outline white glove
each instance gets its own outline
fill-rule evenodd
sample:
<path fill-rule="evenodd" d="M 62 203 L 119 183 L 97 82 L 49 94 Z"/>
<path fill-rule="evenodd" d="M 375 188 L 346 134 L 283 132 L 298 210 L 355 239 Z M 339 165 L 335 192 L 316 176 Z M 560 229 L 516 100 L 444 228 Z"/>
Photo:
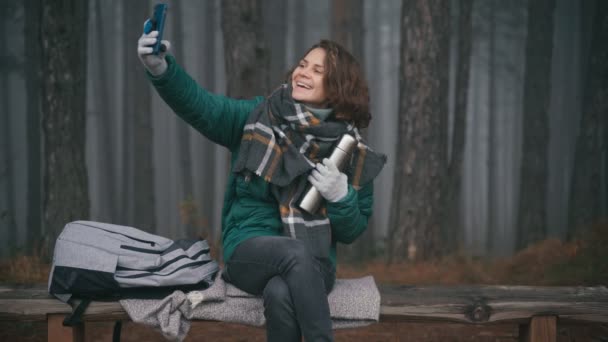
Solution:
<path fill-rule="evenodd" d="M 324 198 L 330 202 L 337 202 L 343 199 L 347 195 L 348 191 L 347 176 L 343 173 L 341 173 L 334 162 L 326 158 L 325 158 L 322 163 L 317 163 L 315 168 L 307 179 L 319 192 Z"/>
<path fill-rule="evenodd" d="M 154 76 L 161 76 L 167 69 L 167 64 L 165 57 L 170 48 L 170 42 L 162 39 L 161 44 L 165 45 L 166 49 L 157 55 L 152 55 L 153 48 L 150 46 L 157 42 L 158 31 L 153 31 L 148 34 L 143 33 L 138 42 L 138 46 L 137 50 L 138 56 L 146 69 Z"/>

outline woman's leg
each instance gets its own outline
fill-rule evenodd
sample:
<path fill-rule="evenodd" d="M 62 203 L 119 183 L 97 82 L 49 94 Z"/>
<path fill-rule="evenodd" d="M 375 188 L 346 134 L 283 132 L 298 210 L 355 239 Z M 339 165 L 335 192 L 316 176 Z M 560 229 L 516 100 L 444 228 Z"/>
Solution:
<path fill-rule="evenodd" d="M 284 313 L 293 310 L 302 334 L 306 341 L 333 341 L 327 294 L 333 286 L 335 274 L 330 262 L 326 260 L 321 261 L 313 257 L 301 241 L 286 237 L 256 237 L 242 242 L 236 249 L 227 265 L 227 280 L 246 292 L 258 295 L 264 295 L 266 308 L 267 330 L 286 322 L 274 322 L 281 311 L 281 320 L 285 320 Z M 287 341 L 294 336 L 299 336 L 298 332 L 291 329 L 289 334 L 279 336 L 273 331 L 269 331 L 267 339 Z M 281 277 L 287 288 L 280 289 L 279 281 L 269 281 L 277 276 Z M 287 302 L 285 294 L 288 290 L 291 300 L 291 304 Z M 286 324 L 285 327 L 294 326 L 294 324 Z M 271 296 L 278 297 L 270 300 Z M 266 289 L 270 283 L 271 288 Z"/>
<path fill-rule="evenodd" d="M 297 319 L 294 306 L 288 286 L 281 276 L 275 276 L 268 281 L 263 291 L 264 307 L 264 314 L 266 318 L 267 336 L 268 341 L 301 341 L 301 331 Z"/>

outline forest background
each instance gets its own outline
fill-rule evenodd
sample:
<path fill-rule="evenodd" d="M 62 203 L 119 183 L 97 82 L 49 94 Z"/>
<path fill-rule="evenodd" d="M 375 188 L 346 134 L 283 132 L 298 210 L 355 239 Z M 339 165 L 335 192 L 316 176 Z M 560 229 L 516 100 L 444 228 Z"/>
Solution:
<path fill-rule="evenodd" d="M 176 0 L 170 1 L 165 38 L 172 42 L 172 54 L 200 85 L 213 92 L 240 98 L 266 94 L 284 80 L 285 73 L 311 45 L 323 38 L 332 38 L 349 48 L 360 61 L 369 81 L 373 120 L 364 135 L 374 149 L 388 154 L 388 162 L 375 184 L 374 214 L 365 235 L 351 246 L 340 246 L 340 276 L 373 273 L 379 281 L 409 283 L 463 283 L 608 284 L 608 227 L 608 5 L 607 1 L 537 0 L 374 1 L 370 0 Z M 128 225 L 174 239 L 203 235 L 214 245 L 214 255 L 220 259 L 220 213 L 229 164 L 228 151 L 214 145 L 178 119 L 151 88 L 136 54 L 136 43 L 155 2 L 146 0 L 114 1 L 89 0 L 2 0 L 0 77 L 0 282 L 45 282 L 54 240 L 67 222 L 84 219 Z"/>

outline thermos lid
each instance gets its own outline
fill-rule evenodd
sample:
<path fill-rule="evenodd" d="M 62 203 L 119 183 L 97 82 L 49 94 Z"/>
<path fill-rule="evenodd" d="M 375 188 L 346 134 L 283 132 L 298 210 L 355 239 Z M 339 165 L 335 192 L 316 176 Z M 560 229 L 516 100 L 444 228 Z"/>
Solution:
<path fill-rule="evenodd" d="M 357 144 L 357 141 L 352 135 L 348 134 L 344 134 L 336 147 L 340 149 L 348 154 L 351 154 L 354 148 Z"/>

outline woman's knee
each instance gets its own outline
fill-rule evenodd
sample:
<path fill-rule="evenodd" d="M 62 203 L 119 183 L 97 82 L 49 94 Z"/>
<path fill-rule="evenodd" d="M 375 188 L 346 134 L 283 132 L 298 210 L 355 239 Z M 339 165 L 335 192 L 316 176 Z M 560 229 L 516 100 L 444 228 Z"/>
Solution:
<path fill-rule="evenodd" d="M 269 308 L 276 309 L 281 309 L 283 310 L 292 308 L 292 301 L 290 291 L 286 283 L 281 276 L 275 276 L 269 280 L 264 289 L 263 294 L 264 301 L 264 305 L 268 310 Z"/>
<path fill-rule="evenodd" d="M 290 239 L 289 242 L 285 245 L 284 252 L 288 260 L 293 262 L 302 263 L 312 263 L 314 260 L 314 258 L 307 247 L 303 241 L 295 239 Z"/>

